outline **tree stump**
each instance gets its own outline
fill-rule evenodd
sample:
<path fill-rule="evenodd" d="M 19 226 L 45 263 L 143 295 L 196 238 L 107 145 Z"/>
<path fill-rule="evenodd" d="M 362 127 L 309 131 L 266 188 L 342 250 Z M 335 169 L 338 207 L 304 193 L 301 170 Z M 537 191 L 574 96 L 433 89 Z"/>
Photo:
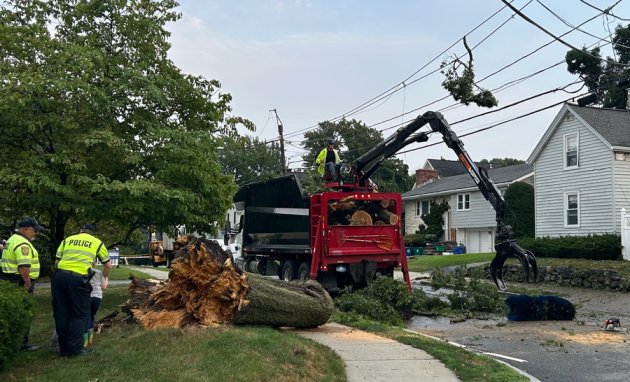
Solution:
<path fill-rule="evenodd" d="M 317 283 L 313 281 L 290 283 L 241 272 L 234 265 L 231 255 L 221 249 L 219 243 L 198 238 L 195 243 L 189 244 L 184 255 L 175 260 L 166 282 L 132 279 L 129 289 L 130 297 L 122 307 L 122 311 L 146 328 L 182 327 L 192 325 L 212 326 L 229 323 L 235 324 L 300 327 L 314 327 L 326 323 L 332 314 L 334 307 L 332 300 L 326 291 Z M 126 321 L 126 317 L 109 317 L 110 321 L 121 320 Z M 107 328 L 108 323 L 98 322 Z"/>

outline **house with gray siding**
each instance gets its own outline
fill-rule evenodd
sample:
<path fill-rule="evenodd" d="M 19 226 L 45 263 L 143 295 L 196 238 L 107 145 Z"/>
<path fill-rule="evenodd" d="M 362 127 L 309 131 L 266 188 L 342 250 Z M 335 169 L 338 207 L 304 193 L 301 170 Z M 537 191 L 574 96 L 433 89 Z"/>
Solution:
<path fill-rule="evenodd" d="M 451 240 L 466 245 L 467 252 L 471 253 L 490 252 L 494 251 L 494 238 L 496 231 L 496 214 L 489 202 L 485 199 L 468 173 L 464 174 L 437 179 L 407 192 L 402 195 L 405 214 L 405 234 L 413 234 L 422 222 L 421 215 L 427 212 L 431 201 L 438 203 L 444 200 L 448 202 L 450 208 L 444 215 L 445 240 Z M 534 178 L 533 167 L 527 164 L 522 164 L 513 166 L 488 170 L 488 176 L 503 194 L 509 185 L 519 181 L 534 184 Z"/>
<path fill-rule="evenodd" d="M 627 110 L 608 109 L 592 107 L 582 107 L 567 103 L 561 109 L 526 162 L 534 165 L 535 175 L 535 231 L 537 237 L 546 236 L 555 237 L 559 236 L 616 233 L 620 232 L 620 210 L 625 207 L 630 212 L 630 116 Z"/>

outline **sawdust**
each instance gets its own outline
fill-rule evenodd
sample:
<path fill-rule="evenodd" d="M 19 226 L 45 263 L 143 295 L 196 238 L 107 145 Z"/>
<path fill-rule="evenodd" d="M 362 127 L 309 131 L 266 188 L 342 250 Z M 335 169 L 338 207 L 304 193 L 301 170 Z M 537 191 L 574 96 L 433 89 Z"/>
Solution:
<path fill-rule="evenodd" d="M 620 344 L 623 344 L 627 342 L 627 333 L 615 331 L 607 331 L 601 330 L 597 331 L 578 333 L 554 332 L 555 336 L 564 341 L 578 343 L 584 345 Z"/>

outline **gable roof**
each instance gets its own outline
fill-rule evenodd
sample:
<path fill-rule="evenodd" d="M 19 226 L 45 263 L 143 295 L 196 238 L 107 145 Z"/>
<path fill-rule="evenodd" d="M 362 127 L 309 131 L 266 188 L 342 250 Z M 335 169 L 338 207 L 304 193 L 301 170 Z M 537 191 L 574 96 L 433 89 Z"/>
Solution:
<path fill-rule="evenodd" d="M 437 171 L 440 177 L 447 177 L 465 174 L 468 174 L 465 168 L 460 161 L 456 160 L 434 159 L 426 159 L 425 168 L 427 163 L 433 170 Z M 485 163 L 475 162 L 478 167 L 483 167 L 488 168 L 489 164 Z M 500 167 L 495 164 L 494 163 L 493 166 Z"/>
<path fill-rule="evenodd" d="M 569 105 L 570 108 L 577 113 L 579 117 L 587 123 L 605 139 L 611 146 L 630 147 L 630 115 L 627 110 L 617 109 L 609 109 L 590 107 L 581 107 L 574 105 Z"/>
<path fill-rule="evenodd" d="M 403 200 L 424 196 L 444 194 L 448 194 L 460 191 L 469 190 L 476 190 L 478 189 L 471 176 L 467 172 L 466 174 L 447 177 L 439 179 L 402 194 Z M 498 186 L 511 183 L 525 177 L 529 176 L 533 174 L 533 166 L 526 164 L 520 164 L 516 165 L 488 170 L 488 174 L 493 183 Z"/>
<path fill-rule="evenodd" d="M 590 106 L 581 107 L 575 104 L 565 103 L 528 158 L 526 163 L 533 163 L 537 158 L 563 120 L 567 113 L 571 113 L 608 146 L 612 149 L 612 147 L 621 147 L 630 149 L 630 114 L 626 110 L 589 107 Z"/>

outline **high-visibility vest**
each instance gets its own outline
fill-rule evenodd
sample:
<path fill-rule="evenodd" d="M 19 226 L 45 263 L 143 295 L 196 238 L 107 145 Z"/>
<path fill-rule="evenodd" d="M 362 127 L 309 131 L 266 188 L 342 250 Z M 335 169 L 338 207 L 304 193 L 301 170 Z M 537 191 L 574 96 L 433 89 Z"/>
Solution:
<path fill-rule="evenodd" d="M 29 266 L 29 277 L 33 279 L 39 278 L 40 269 L 40 265 L 38 253 L 37 251 L 28 239 L 20 234 L 16 233 L 9 238 L 2 253 L 2 258 L 0 261 L 3 273 L 8 274 L 20 274 L 19 269 L 20 266 Z"/>
<path fill-rule="evenodd" d="M 316 159 L 316 165 L 318 165 L 318 169 L 317 170 L 319 174 L 323 175 L 325 171 L 325 164 L 327 153 L 327 148 L 325 148 L 321 150 Z M 340 157 L 337 150 L 333 149 L 335 157 L 335 163 L 340 163 L 341 161 Z"/>
<path fill-rule="evenodd" d="M 92 267 L 93 260 L 98 256 L 102 263 L 109 261 L 109 258 L 107 249 L 101 240 L 87 233 L 80 233 L 68 237 L 61 243 L 57 251 L 56 256 L 58 263 L 57 268 L 61 270 L 71 271 L 82 275 L 86 275 Z"/>

